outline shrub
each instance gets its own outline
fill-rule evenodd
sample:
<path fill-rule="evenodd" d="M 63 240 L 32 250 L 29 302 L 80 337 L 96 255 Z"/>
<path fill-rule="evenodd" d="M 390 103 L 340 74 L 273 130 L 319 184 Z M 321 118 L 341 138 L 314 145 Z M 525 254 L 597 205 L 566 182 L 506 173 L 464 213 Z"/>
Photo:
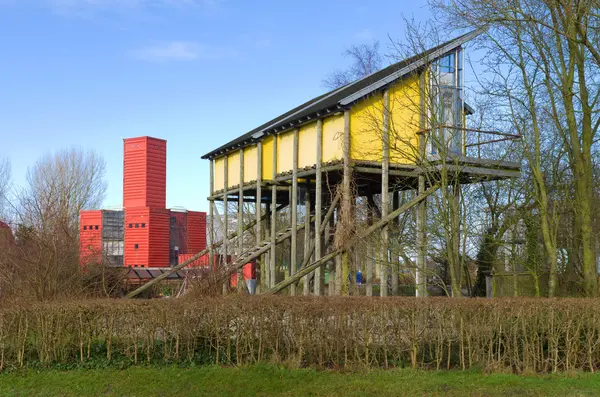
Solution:
<path fill-rule="evenodd" d="M 237 297 L 196 299 L 126 300 L 92 300 L 77 302 L 53 302 L 11 307 L 0 310 L 0 367 L 4 369 L 24 366 L 85 365 L 101 362 L 122 366 L 139 363 L 160 364 L 165 363 L 239 365 L 270 361 L 322 368 L 345 368 L 407 366 L 437 369 L 483 367 L 488 369 L 533 372 L 584 370 L 594 371 L 600 367 L 600 301 L 591 299 L 540 300 L 532 299 L 503 299 L 499 300 L 428 298 L 294 298 L 276 297 Z"/>

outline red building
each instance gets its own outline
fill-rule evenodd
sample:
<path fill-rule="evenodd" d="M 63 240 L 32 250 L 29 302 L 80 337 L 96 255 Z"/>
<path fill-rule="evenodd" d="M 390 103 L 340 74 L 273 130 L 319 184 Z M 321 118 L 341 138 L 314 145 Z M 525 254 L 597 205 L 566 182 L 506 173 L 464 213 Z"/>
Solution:
<path fill-rule="evenodd" d="M 180 254 L 196 254 L 206 248 L 206 213 L 190 211 L 172 211 L 166 208 L 166 140 L 149 137 L 124 138 L 123 211 L 102 210 L 84 211 L 80 212 L 80 259 L 82 264 L 106 262 L 116 266 L 150 268 L 162 268 L 177 265 Z"/>

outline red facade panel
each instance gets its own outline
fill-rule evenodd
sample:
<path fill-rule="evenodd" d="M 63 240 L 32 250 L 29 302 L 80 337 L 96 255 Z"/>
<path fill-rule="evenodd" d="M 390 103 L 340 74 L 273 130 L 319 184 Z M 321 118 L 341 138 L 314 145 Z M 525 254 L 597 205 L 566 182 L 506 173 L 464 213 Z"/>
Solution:
<path fill-rule="evenodd" d="M 139 267 L 169 267 L 169 241 L 170 231 L 169 227 L 170 221 L 169 211 L 165 209 L 145 208 L 130 208 L 125 211 L 124 256 L 124 266 Z"/>
<path fill-rule="evenodd" d="M 149 137 L 140 137 L 124 139 L 124 165 L 123 188 L 123 204 L 124 208 L 141 207 L 166 208 L 166 140 Z"/>
<path fill-rule="evenodd" d="M 94 210 L 90 211 L 80 211 L 80 264 L 85 265 L 95 263 L 101 263 L 102 259 L 102 210 Z"/>
<path fill-rule="evenodd" d="M 187 253 L 195 254 L 207 248 L 207 221 L 205 212 L 188 211 L 187 216 Z"/>

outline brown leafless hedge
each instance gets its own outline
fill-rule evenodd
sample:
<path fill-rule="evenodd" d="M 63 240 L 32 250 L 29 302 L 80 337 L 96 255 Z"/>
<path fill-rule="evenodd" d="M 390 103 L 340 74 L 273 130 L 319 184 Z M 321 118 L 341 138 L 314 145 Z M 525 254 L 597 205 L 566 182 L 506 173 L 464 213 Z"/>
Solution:
<path fill-rule="evenodd" d="M 322 368 L 347 368 L 407 366 L 436 369 L 481 367 L 491 370 L 507 370 L 521 372 L 541 372 L 578 370 L 595 371 L 600 367 L 600 300 L 588 299 L 538 300 L 532 299 L 482 300 L 477 299 L 347 298 L 288 298 L 284 297 L 232 298 L 223 298 L 139 301 L 107 300 L 40 304 L 0 308 L 0 365 L 2 369 L 34 365 L 83 364 L 99 360 L 132 363 L 213 363 L 223 365 L 249 364 L 264 361 Z"/>

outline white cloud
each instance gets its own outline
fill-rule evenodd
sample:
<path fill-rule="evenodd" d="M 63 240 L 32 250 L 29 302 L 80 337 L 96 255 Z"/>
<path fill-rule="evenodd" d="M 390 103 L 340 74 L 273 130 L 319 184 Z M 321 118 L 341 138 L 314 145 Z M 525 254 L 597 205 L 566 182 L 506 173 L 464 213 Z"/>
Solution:
<path fill-rule="evenodd" d="M 216 60 L 226 58 L 232 58 L 238 56 L 237 51 L 227 48 L 220 48 L 212 47 L 194 42 L 186 41 L 171 41 L 144 47 L 131 52 L 131 56 L 137 59 L 154 62 L 177 61 L 190 61 L 199 59 L 210 60 Z"/>

